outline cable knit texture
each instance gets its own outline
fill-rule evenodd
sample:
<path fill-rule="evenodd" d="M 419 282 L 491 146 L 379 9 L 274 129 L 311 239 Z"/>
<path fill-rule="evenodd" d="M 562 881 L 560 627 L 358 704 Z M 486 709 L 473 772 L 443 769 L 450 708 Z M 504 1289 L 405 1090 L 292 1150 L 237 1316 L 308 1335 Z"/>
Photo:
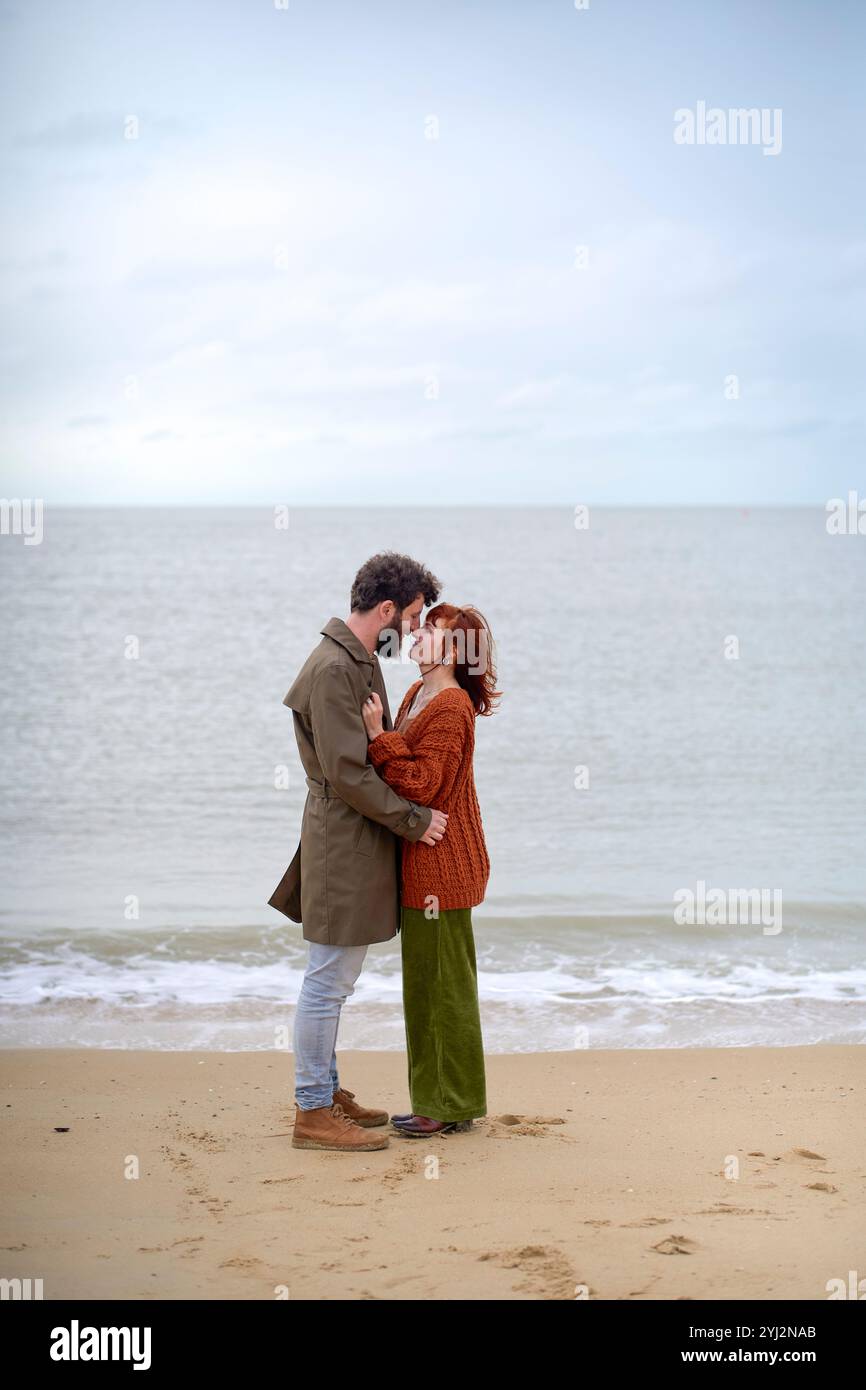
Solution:
<path fill-rule="evenodd" d="M 475 906 L 483 901 L 490 870 L 473 773 L 475 721 L 477 716 L 468 693 L 459 687 L 445 687 L 408 724 L 403 734 L 393 730 L 382 733 L 369 743 L 369 759 L 392 788 L 406 798 L 446 813 L 449 818 L 444 836 L 435 847 L 402 839 L 402 906 L 421 909 L 436 905 L 442 911 Z M 399 724 L 422 681 L 415 682 L 406 693 L 394 722 Z"/>

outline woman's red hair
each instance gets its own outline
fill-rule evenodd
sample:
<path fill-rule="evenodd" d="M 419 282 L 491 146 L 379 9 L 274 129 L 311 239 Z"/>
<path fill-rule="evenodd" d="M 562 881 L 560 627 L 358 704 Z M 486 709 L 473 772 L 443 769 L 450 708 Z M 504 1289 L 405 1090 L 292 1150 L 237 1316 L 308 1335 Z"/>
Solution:
<path fill-rule="evenodd" d="M 468 692 L 477 714 L 488 715 L 494 713 L 494 705 L 502 694 L 496 690 L 495 649 L 489 626 L 482 614 L 473 607 L 459 607 L 446 603 L 440 603 L 428 611 L 425 621 L 434 624 L 441 618 L 448 629 L 455 634 L 449 648 L 457 682 Z"/>

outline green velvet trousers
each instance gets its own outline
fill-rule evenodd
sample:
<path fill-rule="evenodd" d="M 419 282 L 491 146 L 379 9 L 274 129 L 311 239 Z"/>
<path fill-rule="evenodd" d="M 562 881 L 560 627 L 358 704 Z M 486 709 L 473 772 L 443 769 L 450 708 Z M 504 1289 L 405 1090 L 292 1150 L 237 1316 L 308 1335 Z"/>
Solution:
<path fill-rule="evenodd" d="M 401 939 L 403 1002 L 407 1045 L 409 1094 L 413 1113 L 440 1121 L 458 1121 L 486 1116 L 486 1081 L 477 982 L 475 947 L 470 908 L 441 911 L 438 918 L 426 918 L 423 910 L 403 907 L 401 911 Z"/>

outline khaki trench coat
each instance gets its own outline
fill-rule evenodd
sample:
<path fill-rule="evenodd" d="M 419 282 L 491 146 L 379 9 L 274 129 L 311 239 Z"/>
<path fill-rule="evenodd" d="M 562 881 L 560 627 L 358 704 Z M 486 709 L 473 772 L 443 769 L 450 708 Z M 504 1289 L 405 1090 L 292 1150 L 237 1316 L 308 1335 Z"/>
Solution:
<path fill-rule="evenodd" d="M 385 730 L 393 727 L 378 657 L 370 654 L 344 621 L 332 617 L 322 630 L 322 641 L 311 654 L 282 702 L 293 710 L 294 730 L 308 786 L 298 850 L 269 903 L 295 921 L 303 921 L 303 938 L 323 944 L 353 947 L 391 939 L 399 929 L 399 836 L 418 841 L 430 823 L 432 812 L 395 794 L 367 760 L 368 741 L 361 711 L 363 702 L 373 690 L 382 700 Z"/>

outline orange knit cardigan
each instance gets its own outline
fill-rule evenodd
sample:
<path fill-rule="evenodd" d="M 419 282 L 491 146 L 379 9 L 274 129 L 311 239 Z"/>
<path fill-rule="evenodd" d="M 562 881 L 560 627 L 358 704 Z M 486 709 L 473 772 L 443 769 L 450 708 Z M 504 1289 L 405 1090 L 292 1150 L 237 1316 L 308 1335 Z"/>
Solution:
<path fill-rule="evenodd" d="M 445 812 L 449 818 L 443 838 L 434 847 L 402 838 L 402 906 L 446 910 L 473 907 L 484 900 L 490 869 L 473 775 L 474 736 L 476 713 L 468 693 L 461 688 L 445 687 L 409 722 L 403 735 L 393 730 L 382 733 L 369 743 L 369 759 L 395 791 L 413 801 Z M 398 724 L 422 682 L 417 680 L 406 693 L 394 722 Z"/>

